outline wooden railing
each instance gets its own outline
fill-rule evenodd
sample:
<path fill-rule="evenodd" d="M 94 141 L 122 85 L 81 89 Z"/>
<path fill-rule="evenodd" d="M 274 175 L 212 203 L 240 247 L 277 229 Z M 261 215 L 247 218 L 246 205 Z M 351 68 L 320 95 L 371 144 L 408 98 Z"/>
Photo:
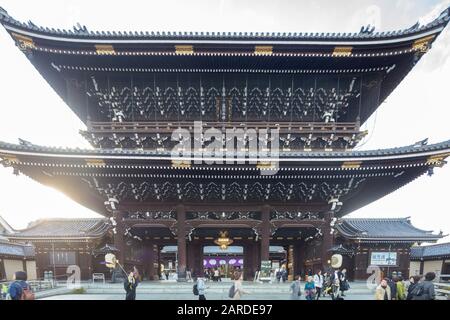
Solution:
<path fill-rule="evenodd" d="M 274 129 L 279 128 L 281 133 L 338 133 L 355 134 L 360 133 L 359 128 L 359 124 L 354 122 L 350 123 L 331 123 L 315 122 L 311 123 L 301 122 L 281 122 L 277 123 L 273 122 L 247 122 L 243 123 L 237 122 L 202 122 L 202 126 L 203 130 L 210 128 L 225 129 L 255 129 L 259 130 L 266 129 Z M 170 133 L 179 128 L 181 129 L 194 130 L 194 122 L 104 122 L 88 122 L 88 133 Z"/>

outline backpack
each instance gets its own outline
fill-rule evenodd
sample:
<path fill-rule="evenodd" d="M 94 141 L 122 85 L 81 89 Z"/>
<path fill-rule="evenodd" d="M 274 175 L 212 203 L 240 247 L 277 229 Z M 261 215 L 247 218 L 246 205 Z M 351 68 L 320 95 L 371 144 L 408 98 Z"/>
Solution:
<path fill-rule="evenodd" d="M 22 289 L 22 292 L 20 300 L 35 300 L 35 296 L 30 287 L 29 286 L 27 287 Z"/>
<path fill-rule="evenodd" d="M 194 284 L 193 289 L 193 294 L 197 296 L 199 295 L 199 293 L 197 284 L 198 283 Z"/>
<path fill-rule="evenodd" d="M 234 298 L 235 294 L 235 286 L 234 284 L 230 287 L 228 295 L 229 298 Z"/>
<path fill-rule="evenodd" d="M 421 300 L 422 294 L 423 296 L 424 289 L 422 284 L 420 283 L 419 282 L 413 289 L 411 293 L 413 301 L 414 300 Z"/>

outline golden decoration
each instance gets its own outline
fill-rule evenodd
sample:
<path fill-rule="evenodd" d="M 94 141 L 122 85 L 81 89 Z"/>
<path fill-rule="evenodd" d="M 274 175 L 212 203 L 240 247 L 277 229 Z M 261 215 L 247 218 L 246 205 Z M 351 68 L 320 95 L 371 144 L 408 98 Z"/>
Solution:
<path fill-rule="evenodd" d="M 116 53 L 114 47 L 111 45 L 95 45 L 96 50 L 97 54 L 102 55 L 112 55 Z"/>
<path fill-rule="evenodd" d="M 25 49 L 35 49 L 36 47 L 34 43 L 32 38 L 19 34 L 13 32 L 12 35 L 16 41 L 18 45 L 22 50 Z"/>
<path fill-rule="evenodd" d="M 340 167 L 348 169 L 360 168 L 362 163 L 362 161 L 349 161 L 347 162 L 343 162 L 342 166 Z"/>
<path fill-rule="evenodd" d="M 234 241 L 228 237 L 228 232 L 226 231 L 222 231 L 220 232 L 219 233 L 219 237 L 213 242 L 216 244 L 220 247 L 221 250 L 225 250 L 227 249 L 229 245 L 231 245 Z"/>
<path fill-rule="evenodd" d="M 259 55 L 272 55 L 273 53 L 273 46 L 255 46 L 254 54 Z"/>
<path fill-rule="evenodd" d="M 191 166 L 191 161 L 189 160 L 172 160 L 172 167 L 177 168 L 190 168 Z"/>
<path fill-rule="evenodd" d="M 194 53 L 194 49 L 192 45 L 175 45 L 175 50 L 176 54 L 187 55 L 192 54 Z"/>
<path fill-rule="evenodd" d="M 87 165 L 90 166 L 98 167 L 102 167 L 106 166 L 106 163 L 101 159 L 85 159 Z"/>
<path fill-rule="evenodd" d="M 412 48 L 414 51 L 418 51 L 424 53 L 428 51 L 430 42 L 435 38 L 435 35 L 430 35 L 417 40 L 413 42 Z"/>
<path fill-rule="evenodd" d="M 349 56 L 353 53 L 352 52 L 353 47 L 342 47 L 336 46 L 338 47 L 335 47 L 333 52 L 332 55 L 334 57 L 344 57 Z"/>

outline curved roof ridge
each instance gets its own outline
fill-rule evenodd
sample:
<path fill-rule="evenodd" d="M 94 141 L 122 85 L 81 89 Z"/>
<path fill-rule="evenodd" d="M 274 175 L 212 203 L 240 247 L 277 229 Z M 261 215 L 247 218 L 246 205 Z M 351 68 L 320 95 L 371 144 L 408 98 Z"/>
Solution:
<path fill-rule="evenodd" d="M 130 31 L 132 30 L 124 31 L 111 31 L 89 30 L 84 26 L 78 24 L 71 30 L 38 26 L 30 21 L 27 23 L 19 21 L 10 16 L 6 10 L 0 7 L 0 21 L 25 29 L 46 34 L 51 34 L 63 36 L 90 37 L 98 37 L 141 38 L 145 37 L 160 38 L 172 38 L 177 39 L 182 38 L 205 39 L 214 39 L 223 38 L 228 39 L 232 38 L 241 39 L 289 39 L 293 40 L 310 38 L 325 39 L 365 39 L 390 38 L 422 32 L 436 27 L 448 23 L 450 19 L 450 7 L 446 9 L 434 20 L 424 25 L 416 25 L 406 28 L 388 31 L 378 31 L 369 33 L 365 32 L 287 32 L 277 32 L 255 31 L 238 32 L 220 31 Z"/>
<path fill-rule="evenodd" d="M 418 145 L 409 145 L 401 147 L 396 147 L 383 149 L 342 151 L 279 151 L 279 155 L 287 157 L 304 157 L 308 158 L 323 157 L 372 156 L 384 156 L 404 154 L 409 154 L 450 149 L 450 140 L 446 140 L 438 143 L 416 146 Z M 0 149 L 2 148 L 14 151 L 45 152 L 52 153 L 52 152 L 67 153 L 77 153 L 108 156 L 109 155 L 131 155 L 154 156 L 172 156 L 171 151 L 165 151 L 125 149 L 118 150 L 116 149 L 96 149 L 68 148 L 45 146 L 16 144 L 0 141 Z M 191 155 L 199 155 L 199 152 L 192 152 Z M 241 154 L 238 151 L 237 155 Z"/>

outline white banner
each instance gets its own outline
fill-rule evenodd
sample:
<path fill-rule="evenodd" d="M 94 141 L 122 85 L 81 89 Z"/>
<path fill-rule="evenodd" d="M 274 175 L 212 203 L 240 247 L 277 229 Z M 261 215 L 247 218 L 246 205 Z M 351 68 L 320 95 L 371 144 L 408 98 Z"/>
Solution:
<path fill-rule="evenodd" d="M 393 266 L 397 265 L 397 252 L 372 252 L 371 254 L 371 258 L 370 265 L 375 266 Z"/>

